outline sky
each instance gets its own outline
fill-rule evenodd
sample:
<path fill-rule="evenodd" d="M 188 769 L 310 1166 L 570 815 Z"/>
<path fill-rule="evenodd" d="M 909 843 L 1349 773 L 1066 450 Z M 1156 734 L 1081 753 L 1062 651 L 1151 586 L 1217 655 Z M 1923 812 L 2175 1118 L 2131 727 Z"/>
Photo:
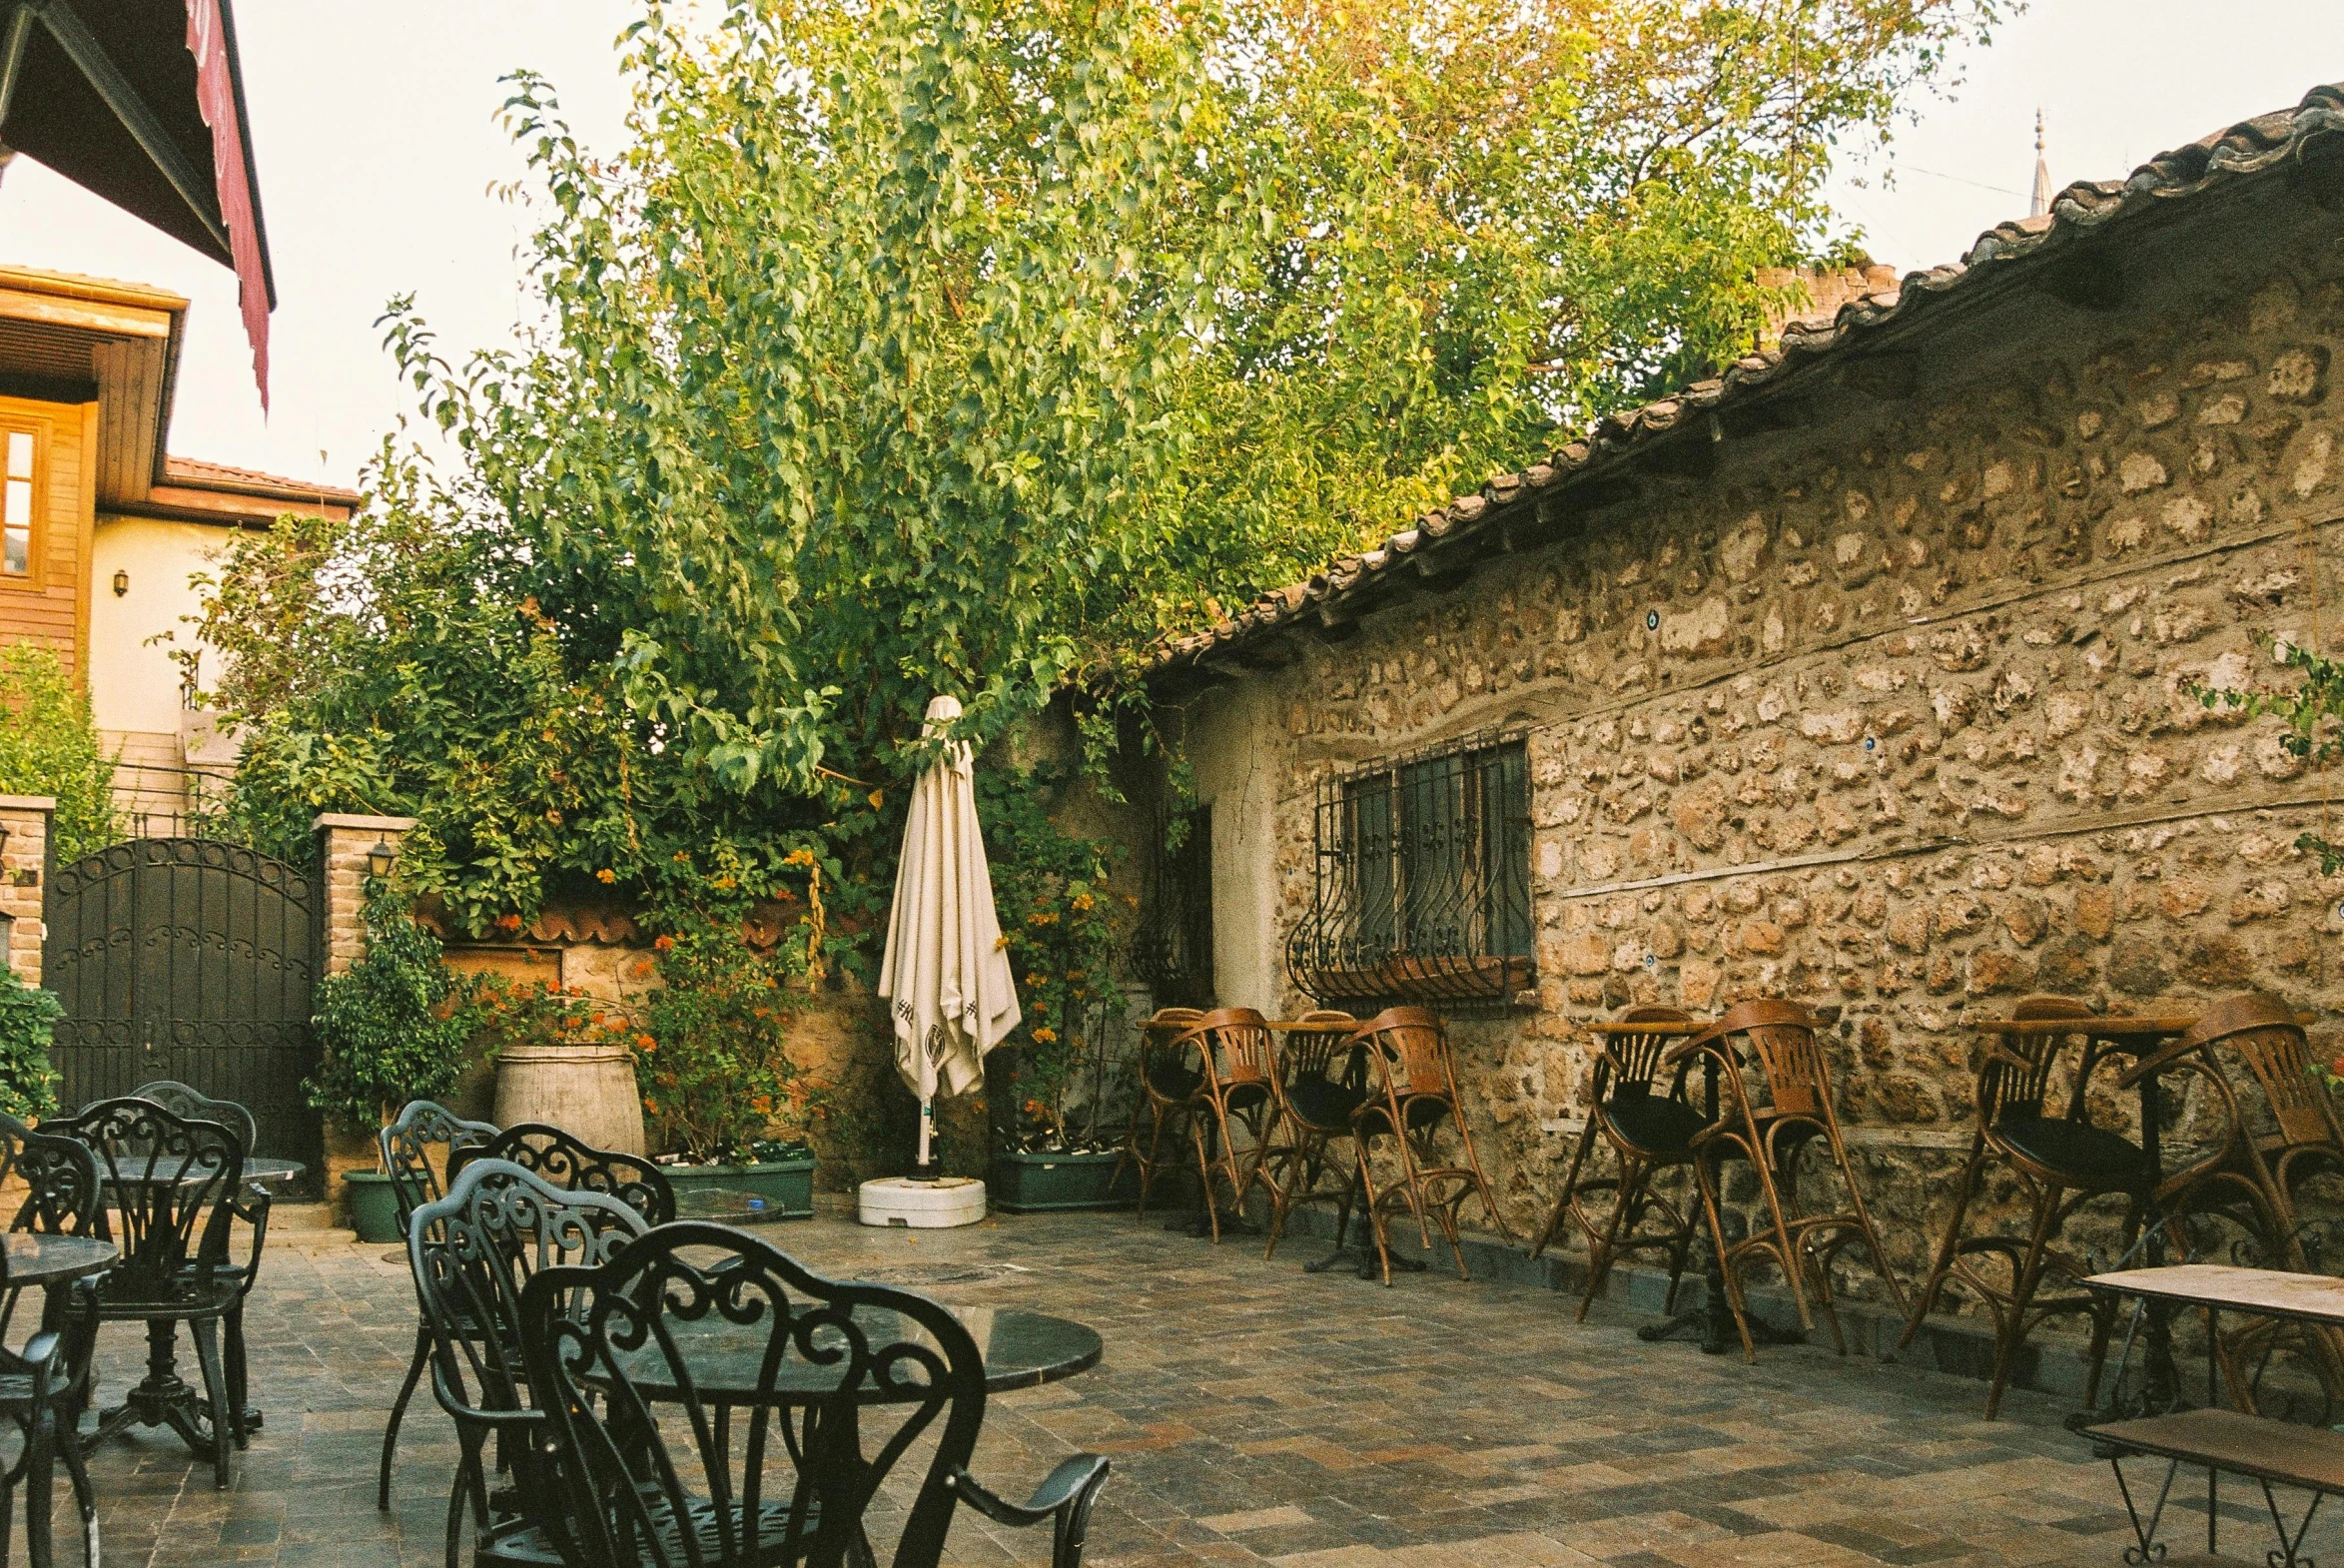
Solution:
<path fill-rule="evenodd" d="M 263 418 L 228 272 L 21 157 L 0 177 L 0 263 L 60 269 L 162 286 L 192 301 L 169 449 L 183 455 L 349 485 L 412 395 L 393 379 L 375 322 L 391 296 L 412 292 L 447 355 L 507 341 L 524 305 L 517 250 L 529 217 L 493 192 L 522 173 L 524 163 L 498 122 L 502 74 L 525 65 L 555 82 L 575 130 L 589 147 L 618 145 L 626 103 L 613 42 L 634 11 L 628 0 L 407 0 L 388 27 L 378 9 L 305 0 L 236 0 L 236 16 L 251 127 L 280 301 L 272 323 L 272 413 Z M 1875 258 L 1907 271 L 1956 259 L 1984 228 L 2027 209 L 2035 112 L 2043 112 L 2052 183 L 2120 177 L 2145 159 L 2251 115 L 2294 104 L 2313 83 L 2344 79 L 2344 5 L 2335 0 L 2037 0 L 1982 49 L 1962 49 L 1953 63 L 1961 82 L 1916 99 L 1888 154 L 1844 162 L 1832 194 Z"/>

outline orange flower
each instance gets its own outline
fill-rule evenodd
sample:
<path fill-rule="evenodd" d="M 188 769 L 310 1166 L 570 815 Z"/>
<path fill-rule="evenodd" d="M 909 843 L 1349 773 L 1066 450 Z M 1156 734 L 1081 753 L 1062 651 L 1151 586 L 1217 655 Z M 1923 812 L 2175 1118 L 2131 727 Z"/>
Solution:
<path fill-rule="evenodd" d="M 522 923 L 518 914 L 509 912 L 498 917 L 494 924 L 497 929 L 509 932 L 517 931 Z"/>
<path fill-rule="evenodd" d="M 645 1096 L 642 1102 L 645 1112 L 653 1116 L 659 1115 L 659 1106 L 656 1100 Z"/>
<path fill-rule="evenodd" d="M 601 1013 L 595 1013 L 590 1016 L 589 1021 L 591 1025 L 599 1027 L 605 1023 L 605 1015 Z"/>
<path fill-rule="evenodd" d="M 656 1040 L 650 1035 L 646 1033 L 637 1035 L 634 1043 L 638 1051 L 648 1055 L 656 1052 Z"/>
<path fill-rule="evenodd" d="M 750 1103 L 753 1110 L 761 1115 L 770 1115 L 773 1107 L 769 1096 L 759 1095 L 752 1098 Z"/>
<path fill-rule="evenodd" d="M 663 934 L 655 939 L 653 946 L 657 951 L 664 952 L 671 950 L 675 945 L 674 937 Z"/>
<path fill-rule="evenodd" d="M 608 867 L 596 871 L 597 880 L 606 885 L 614 883 L 616 879 L 616 872 Z"/>
<path fill-rule="evenodd" d="M 1037 1044 L 1046 1045 L 1054 1043 L 1058 1038 L 1056 1032 L 1046 1027 L 1035 1029 L 1032 1033 L 1032 1037 Z"/>

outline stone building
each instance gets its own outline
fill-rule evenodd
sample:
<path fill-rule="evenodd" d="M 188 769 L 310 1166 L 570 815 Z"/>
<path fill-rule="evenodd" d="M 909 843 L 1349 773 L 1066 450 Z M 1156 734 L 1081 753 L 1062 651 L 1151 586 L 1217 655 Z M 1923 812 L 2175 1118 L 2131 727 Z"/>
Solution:
<path fill-rule="evenodd" d="M 2044 216 L 1997 226 L 1959 264 L 1909 275 L 1667 399 L 1633 411 L 1170 650 L 1156 678 L 1208 813 L 1211 991 L 1276 1015 L 1327 1000 L 1428 998 L 1449 1010 L 1476 1131 L 1517 1234 L 1543 1216 L 1584 1112 L 1592 1054 L 1580 1024 L 1645 999 L 1706 1011 L 1757 994 L 1841 1003 L 1834 1069 L 1875 1211 L 1908 1278 L 1943 1221 L 1944 1176 L 1966 1142 L 1973 1017 L 2040 990 L 2126 1007 L 2265 987 L 2319 1013 L 2323 1056 L 2344 1013 L 2343 887 L 2295 844 L 2307 829 L 2344 837 L 2331 777 L 2287 752 L 2272 726 L 2206 711 L 2191 687 L 2280 684 L 2271 638 L 2333 652 L 2343 645 L 2344 426 L 2333 362 L 2344 345 L 2344 89 L 2324 87 L 2282 111 L 2161 156 L 2121 182 L 2070 185 Z M 1404 929 L 1418 958 L 1367 966 Z"/>

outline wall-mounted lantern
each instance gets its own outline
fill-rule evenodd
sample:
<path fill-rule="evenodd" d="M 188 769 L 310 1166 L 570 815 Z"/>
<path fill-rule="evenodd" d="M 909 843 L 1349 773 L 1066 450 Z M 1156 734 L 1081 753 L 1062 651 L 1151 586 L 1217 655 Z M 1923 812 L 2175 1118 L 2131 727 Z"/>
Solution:
<path fill-rule="evenodd" d="M 368 862 L 371 873 L 378 878 L 388 878 L 395 864 L 396 853 L 386 839 L 379 838 L 378 843 L 368 851 Z"/>
<path fill-rule="evenodd" d="M 118 568 L 112 575 L 112 587 L 114 594 L 118 597 L 126 596 L 129 589 L 130 582 L 129 575 L 126 569 Z"/>

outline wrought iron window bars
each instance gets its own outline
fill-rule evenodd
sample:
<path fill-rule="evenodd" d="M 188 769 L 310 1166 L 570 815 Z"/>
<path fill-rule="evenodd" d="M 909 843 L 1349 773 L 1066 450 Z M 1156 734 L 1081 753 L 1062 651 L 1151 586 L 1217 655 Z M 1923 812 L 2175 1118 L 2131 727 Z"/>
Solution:
<path fill-rule="evenodd" d="M 1525 742 L 1519 732 L 1485 732 L 1441 747 L 1332 774 L 1320 781 L 1314 811 L 1314 894 L 1312 906 L 1287 939 L 1286 969 L 1297 988 L 1324 1004 L 1366 1014 L 1389 1002 L 1438 1002 L 1453 1009 L 1503 1006 L 1534 980 L 1529 881 L 1530 822 Z"/>

